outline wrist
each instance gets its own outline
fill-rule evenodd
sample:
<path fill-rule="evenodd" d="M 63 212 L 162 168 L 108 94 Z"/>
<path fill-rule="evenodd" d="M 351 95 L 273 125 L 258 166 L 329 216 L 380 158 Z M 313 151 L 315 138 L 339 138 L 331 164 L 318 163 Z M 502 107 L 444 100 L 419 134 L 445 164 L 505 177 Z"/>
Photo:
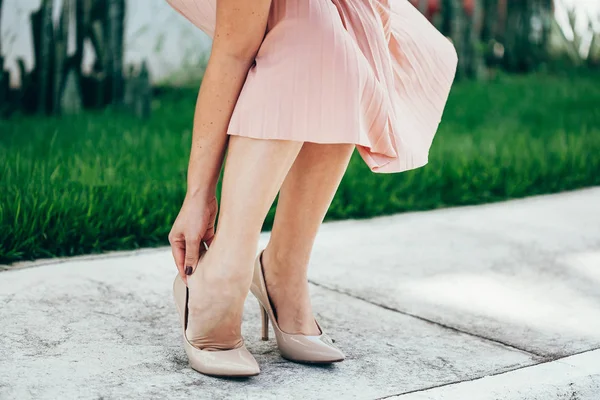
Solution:
<path fill-rule="evenodd" d="M 186 196 L 196 198 L 209 198 L 215 196 L 217 185 L 219 178 L 223 161 L 222 155 L 217 160 L 212 157 L 208 157 L 204 154 L 196 154 L 192 148 L 187 176 L 187 189 Z"/>
<path fill-rule="evenodd" d="M 201 186 L 188 186 L 186 194 L 186 198 L 192 199 L 196 199 L 207 200 L 215 197 L 216 193 L 216 185 L 205 185 Z"/>
<path fill-rule="evenodd" d="M 214 196 L 216 192 L 217 183 L 219 178 L 219 170 L 198 165 L 191 160 L 188 172 L 186 197 L 197 198 L 208 198 Z"/>

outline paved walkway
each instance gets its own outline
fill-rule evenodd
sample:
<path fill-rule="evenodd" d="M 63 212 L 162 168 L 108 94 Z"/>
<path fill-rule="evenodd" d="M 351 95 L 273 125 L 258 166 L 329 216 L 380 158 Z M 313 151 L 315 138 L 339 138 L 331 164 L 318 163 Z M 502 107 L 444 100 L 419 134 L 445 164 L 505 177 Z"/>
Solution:
<path fill-rule="evenodd" d="M 370 399 L 391 398 L 405 400 L 462 399 L 591 399 L 600 397 L 600 187 L 576 192 L 489 205 L 399 215 L 362 221 L 349 221 L 326 224 L 319 235 L 310 270 L 314 306 L 321 323 L 349 356 L 346 362 L 330 367 L 313 367 L 289 363 L 279 356 L 274 341 L 260 342 L 258 308 L 254 299 L 248 299 L 243 332 L 262 369 L 260 377 L 239 381 L 204 377 L 187 368 L 169 288 L 175 271 L 167 248 L 99 257 L 83 257 L 45 265 L 36 264 L 0 272 L 0 399 L 189 399 Z"/>

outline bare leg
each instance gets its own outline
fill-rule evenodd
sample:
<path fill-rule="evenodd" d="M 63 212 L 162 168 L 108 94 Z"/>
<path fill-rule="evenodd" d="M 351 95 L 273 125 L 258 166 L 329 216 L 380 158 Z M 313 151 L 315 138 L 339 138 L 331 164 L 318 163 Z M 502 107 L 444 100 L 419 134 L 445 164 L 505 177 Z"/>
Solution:
<path fill-rule="evenodd" d="M 216 235 L 207 253 L 202 259 L 193 275 L 187 278 L 190 289 L 190 319 L 187 331 L 188 340 L 201 349 L 214 350 L 232 349 L 241 343 L 241 325 L 243 305 L 251 283 L 254 259 L 256 254 L 261 227 L 268 211 L 287 174 L 302 146 L 301 142 L 270 140 L 258 140 L 236 136 L 231 136 L 229 144 L 221 197 L 221 207 Z"/>
<path fill-rule="evenodd" d="M 286 178 L 281 189 L 273 228 L 270 241 L 263 255 L 263 263 L 268 291 L 272 302 L 275 307 L 279 326 L 284 332 L 317 335 L 319 331 L 315 323 L 310 302 L 307 278 L 307 269 L 315 237 L 347 167 L 355 145 L 343 144 L 322 145 L 311 143 L 305 143 L 302 148 Z"/>

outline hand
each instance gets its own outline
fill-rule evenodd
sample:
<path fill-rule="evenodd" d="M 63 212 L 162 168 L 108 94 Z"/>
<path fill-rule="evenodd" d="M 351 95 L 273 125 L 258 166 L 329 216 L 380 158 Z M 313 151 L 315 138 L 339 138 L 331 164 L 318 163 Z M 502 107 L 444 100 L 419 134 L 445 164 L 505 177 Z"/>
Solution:
<path fill-rule="evenodd" d="M 192 275 L 195 270 L 198 263 L 201 252 L 205 251 L 204 243 L 209 246 L 214 237 L 215 233 L 214 227 L 218 208 L 217 200 L 215 195 L 206 196 L 196 195 L 186 196 L 186 197 L 179 213 L 169 235 L 169 240 L 176 265 L 182 279 L 187 283 L 187 276 Z"/>

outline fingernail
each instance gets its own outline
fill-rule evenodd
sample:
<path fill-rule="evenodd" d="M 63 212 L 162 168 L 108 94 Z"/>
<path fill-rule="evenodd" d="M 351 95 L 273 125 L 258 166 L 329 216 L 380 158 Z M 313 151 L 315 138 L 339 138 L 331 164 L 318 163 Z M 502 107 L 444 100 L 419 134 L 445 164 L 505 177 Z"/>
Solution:
<path fill-rule="evenodd" d="M 192 274 L 193 270 L 191 266 L 187 266 L 185 269 L 185 274 L 189 276 L 190 275 Z"/>

